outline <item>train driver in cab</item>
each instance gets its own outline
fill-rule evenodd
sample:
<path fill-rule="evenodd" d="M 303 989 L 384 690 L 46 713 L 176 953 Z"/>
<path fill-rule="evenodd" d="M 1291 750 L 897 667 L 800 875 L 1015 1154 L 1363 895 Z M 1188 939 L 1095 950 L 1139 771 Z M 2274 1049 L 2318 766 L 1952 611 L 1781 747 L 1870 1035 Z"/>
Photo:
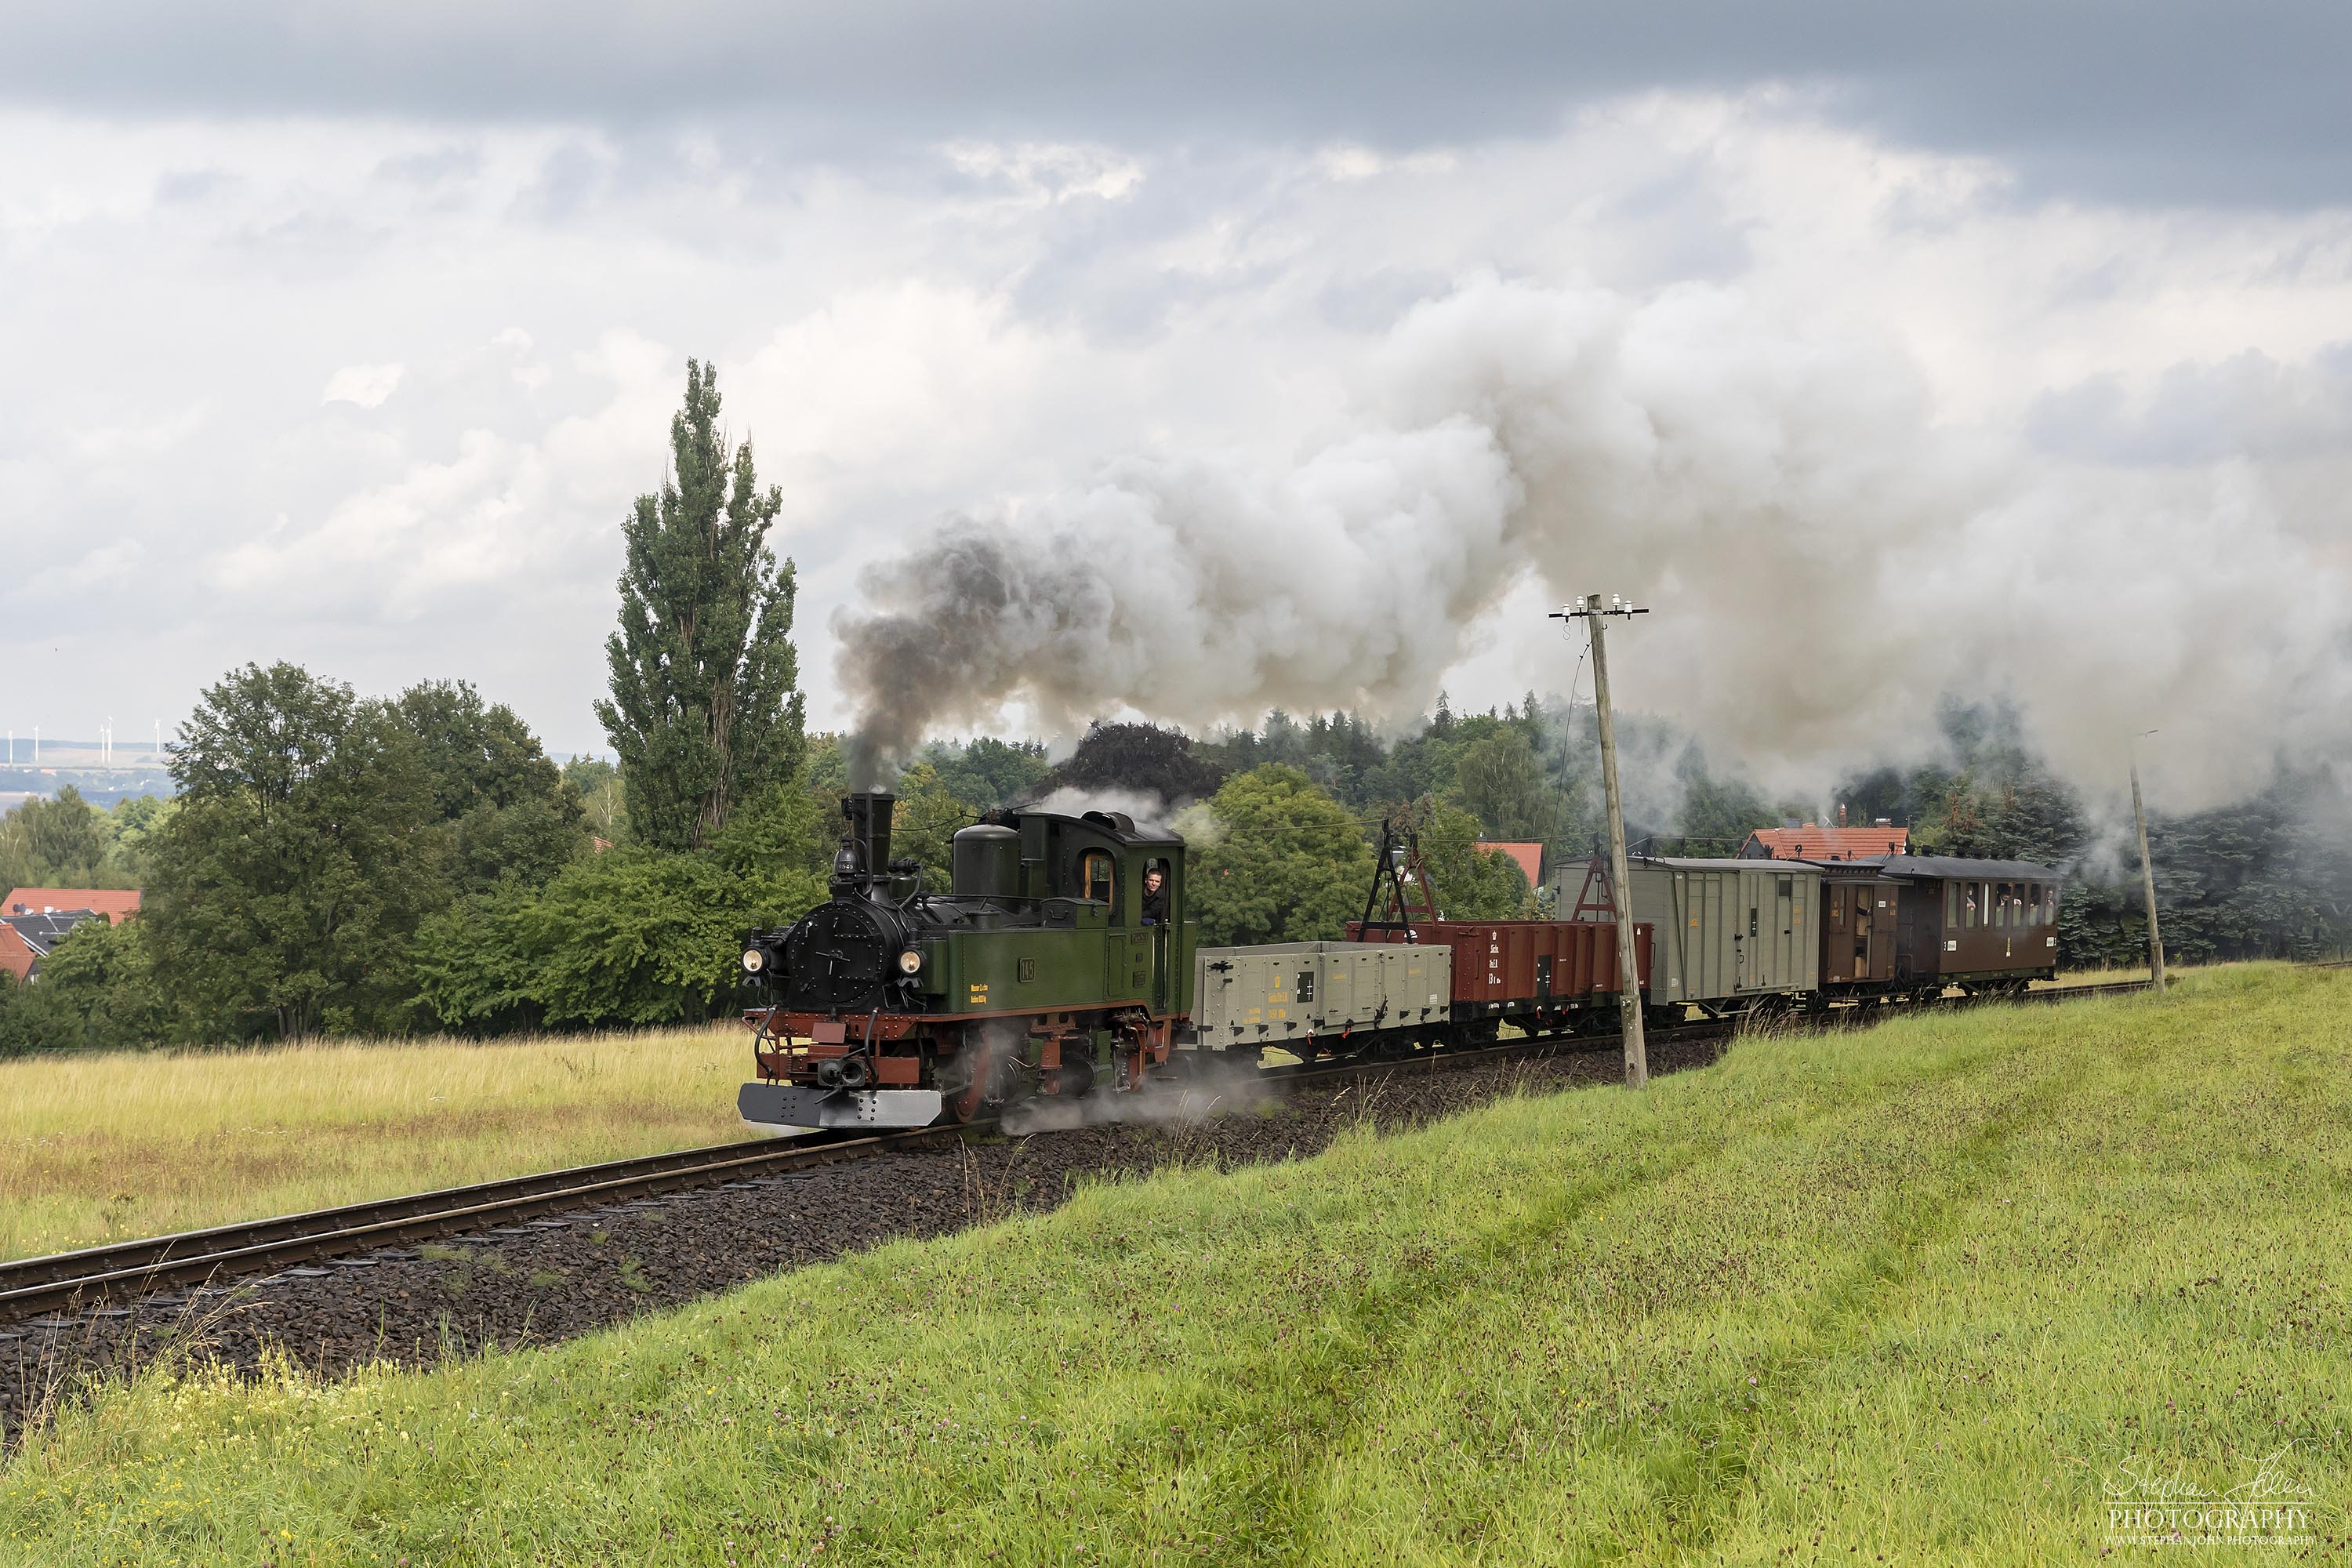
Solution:
<path fill-rule="evenodd" d="M 1165 923 L 1168 916 L 1168 897 L 1165 868 L 1161 862 L 1154 861 L 1148 866 L 1144 873 L 1141 911 L 1143 923 L 1149 926 Z"/>

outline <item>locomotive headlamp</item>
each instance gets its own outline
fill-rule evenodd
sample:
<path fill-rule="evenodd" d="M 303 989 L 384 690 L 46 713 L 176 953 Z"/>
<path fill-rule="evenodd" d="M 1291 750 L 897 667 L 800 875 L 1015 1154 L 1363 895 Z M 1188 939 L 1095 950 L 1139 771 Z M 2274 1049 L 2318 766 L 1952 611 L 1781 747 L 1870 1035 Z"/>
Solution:
<path fill-rule="evenodd" d="M 898 959 L 898 967 L 903 975 L 913 976 L 922 969 L 923 955 L 919 949 L 910 947 L 901 952 Z"/>
<path fill-rule="evenodd" d="M 755 946 L 746 948 L 741 955 L 741 967 L 746 973 L 759 974 L 764 969 L 767 956 L 761 949 Z"/>

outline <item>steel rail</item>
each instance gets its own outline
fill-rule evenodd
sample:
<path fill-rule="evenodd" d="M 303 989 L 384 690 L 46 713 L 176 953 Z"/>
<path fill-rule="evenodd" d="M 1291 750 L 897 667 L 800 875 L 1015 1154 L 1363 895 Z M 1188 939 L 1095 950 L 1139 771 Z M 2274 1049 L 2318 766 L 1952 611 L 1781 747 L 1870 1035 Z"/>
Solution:
<path fill-rule="evenodd" d="M 844 1161 L 954 1138 L 964 1130 L 949 1125 L 872 1135 L 814 1133 L 798 1137 L 758 1139 L 562 1170 L 440 1191 L 0 1263 L 0 1322 L 15 1321 L 107 1299 L 391 1247 L 499 1225 Z"/>
<path fill-rule="evenodd" d="M 960 1138 L 975 1122 L 874 1134 L 814 1132 L 792 1137 L 762 1138 L 593 1164 L 0 1263 L 0 1324 L 89 1307 L 101 1300 L 379 1250 L 516 1222 L 831 1163 Z M 1404 1055 L 1261 1068 L 1268 1082 L 1296 1083 L 1382 1074 L 1571 1048 L 1600 1052 L 1616 1043 L 1612 1032 L 1538 1035 Z M 2051 1002 L 2146 991 L 2145 981 L 2044 989 L 2000 998 L 1947 998 L 1936 1005 L 1951 1007 L 1984 1001 Z M 1823 1014 L 1787 1014 L 1799 1026 L 1843 1026 L 1899 1016 L 1901 1007 L 1841 1006 Z M 1664 1045 L 1735 1037 L 1746 1020 L 1738 1016 L 1661 1029 L 1651 1037 Z"/>

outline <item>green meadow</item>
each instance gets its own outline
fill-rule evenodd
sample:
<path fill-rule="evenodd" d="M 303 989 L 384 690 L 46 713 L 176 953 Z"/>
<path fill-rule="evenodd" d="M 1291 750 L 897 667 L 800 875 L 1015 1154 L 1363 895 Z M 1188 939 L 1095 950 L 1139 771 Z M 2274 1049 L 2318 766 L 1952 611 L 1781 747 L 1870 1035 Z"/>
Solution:
<path fill-rule="evenodd" d="M 2105 1490 L 2147 1480 L 2302 1500 L 2314 1536 L 2342 1540 L 2352 1499 L 2352 973 L 2251 966 L 2195 975 L 2171 994 L 1898 1019 L 1865 1034 L 1747 1040 L 1714 1067 L 1622 1089 L 1512 1100 L 1413 1134 L 1354 1133 L 1315 1160 L 1229 1174 L 1187 1170 L 1088 1190 L 1058 1212 L 786 1275 L 682 1311 L 550 1349 L 320 1384 L 289 1368 L 255 1385 L 189 1372 L 103 1390 L 34 1436 L 0 1474 L 0 1556 L 36 1563 L 2037 1563 L 2096 1560 L 2111 1529 Z M 2289 1554 L 2232 1543 L 2163 1550 L 2155 1561 L 2232 1563 Z"/>

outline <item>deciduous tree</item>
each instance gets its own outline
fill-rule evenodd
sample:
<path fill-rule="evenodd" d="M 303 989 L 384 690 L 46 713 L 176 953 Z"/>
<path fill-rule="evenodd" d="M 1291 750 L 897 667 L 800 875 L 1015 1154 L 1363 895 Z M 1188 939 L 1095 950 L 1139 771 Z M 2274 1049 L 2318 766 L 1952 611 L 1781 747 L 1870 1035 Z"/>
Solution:
<path fill-rule="evenodd" d="M 589 845 L 582 803 L 521 720 L 503 704 L 487 704 L 470 683 L 444 681 L 422 683 L 404 692 L 393 706 L 402 721 L 416 735 L 431 784 L 434 817 L 446 827 L 452 880 L 464 891 L 480 891 L 509 879 L 539 887 Z"/>
<path fill-rule="evenodd" d="M 1373 849 L 1359 819 L 1293 765 L 1269 764 L 1230 778 L 1204 805 L 1186 814 L 1178 825 L 1191 842 L 1189 870 L 1192 906 L 1203 942 L 1223 944 L 1337 939 L 1360 909 L 1373 869 Z"/>
<path fill-rule="evenodd" d="M 641 496 L 624 525 L 625 553 L 619 628 L 607 641 L 611 696 L 596 705 L 599 718 L 621 762 L 632 836 L 641 846 L 672 852 L 698 848 L 720 829 L 738 805 L 793 774 L 803 754 L 803 706 L 791 633 L 796 584 L 792 562 L 777 563 L 765 540 L 782 502 L 779 488 L 761 489 L 749 439 L 729 455 L 719 424 L 720 402 L 713 369 L 690 361 L 686 399 L 671 427 L 671 472 L 658 492 Z"/>
<path fill-rule="evenodd" d="M 163 831 L 145 910 L 159 979 L 199 1035 L 216 1038 L 267 1031 L 297 1040 L 323 1029 L 395 1025 L 407 993 L 406 944 L 423 913 L 448 899 L 433 806 L 433 782 L 416 735 L 386 703 L 357 701 L 350 689 L 282 662 L 267 669 L 248 665 L 206 690 L 179 736 L 173 760 L 183 804 Z"/>

